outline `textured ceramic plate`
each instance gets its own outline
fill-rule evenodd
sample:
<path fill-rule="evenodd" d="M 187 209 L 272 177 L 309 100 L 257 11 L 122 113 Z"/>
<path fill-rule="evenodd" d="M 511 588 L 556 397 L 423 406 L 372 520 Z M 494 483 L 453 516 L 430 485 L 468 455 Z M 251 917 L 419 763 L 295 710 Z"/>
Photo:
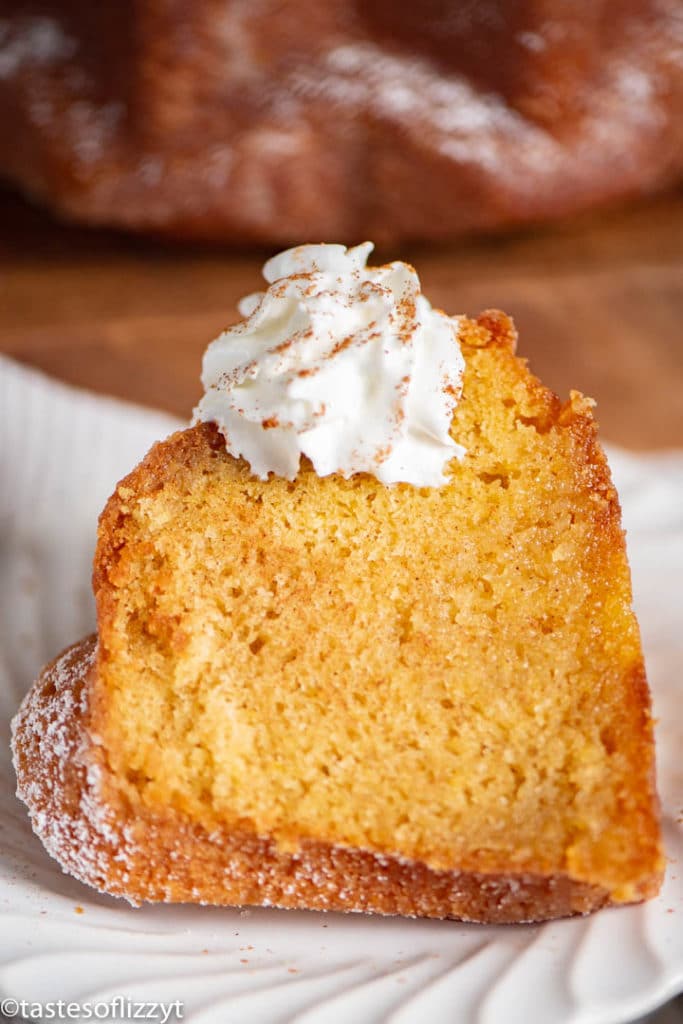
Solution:
<path fill-rule="evenodd" d="M 169 418 L 75 392 L 0 359 L 0 748 L 2 757 L 0 791 L 0 995 L 21 1000 L 106 1000 L 116 997 L 184 1003 L 184 1020 L 218 1024 L 293 1021 L 309 1024 L 458 1022 L 616 1024 L 644 1013 L 683 987 L 683 626 L 683 453 L 643 458 L 612 452 L 614 474 L 621 492 L 633 568 L 636 603 L 642 627 L 658 725 L 659 774 L 669 866 L 662 896 L 648 904 L 540 926 L 499 927 L 284 911 L 151 906 L 135 910 L 123 902 L 97 895 L 61 873 L 32 835 L 23 806 L 14 797 L 15 782 L 8 755 L 9 719 L 42 663 L 94 626 L 88 576 L 96 517 L 115 481 L 135 463 L 153 441 L 175 426 Z"/>

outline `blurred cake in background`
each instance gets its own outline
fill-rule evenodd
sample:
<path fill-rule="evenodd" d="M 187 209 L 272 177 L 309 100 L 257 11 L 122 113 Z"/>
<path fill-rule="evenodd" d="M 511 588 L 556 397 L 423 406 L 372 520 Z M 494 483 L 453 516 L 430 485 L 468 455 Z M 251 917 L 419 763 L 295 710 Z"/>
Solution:
<path fill-rule="evenodd" d="M 67 0 L 33 3 L 5 0 L 0 17 L 0 176 L 62 216 L 82 222 L 197 238 L 275 243 L 318 237 L 439 240 L 465 232 L 547 220 L 670 186 L 683 174 L 683 18 L 680 0 L 463 0 L 333 0 L 313 4 L 300 0 L 197 0 L 190 4 L 159 0 L 96 4 Z"/>

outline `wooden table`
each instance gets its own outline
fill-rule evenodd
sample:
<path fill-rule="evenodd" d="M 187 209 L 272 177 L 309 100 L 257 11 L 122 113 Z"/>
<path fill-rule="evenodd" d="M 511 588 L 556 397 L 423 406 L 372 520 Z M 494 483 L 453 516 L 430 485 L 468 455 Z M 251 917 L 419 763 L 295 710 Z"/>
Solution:
<path fill-rule="evenodd" d="M 520 332 L 519 353 L 529 358 L 533 370 L 562 396 L 573 386 L 595 397 L 604 437 L 635 448 L 683 445 L 683 194 L 571 224 L 503 238 L 469 240 L 444 248 L 413 246 L 378 254 L 381 260 L 403 257 L 417 265 L 427 296 L 448 311 L 474 313 L 496 305 L 514 315 Z M 198 378 L 201 355 L 208 341 L 236 317 L 235 300 L 259 287 L 264 252 L 189 247 L 61 226 L 8 194 L 0 194 L 0 351 L 78 385 L 163 408 L 187 418 L 200 393 Z"/>

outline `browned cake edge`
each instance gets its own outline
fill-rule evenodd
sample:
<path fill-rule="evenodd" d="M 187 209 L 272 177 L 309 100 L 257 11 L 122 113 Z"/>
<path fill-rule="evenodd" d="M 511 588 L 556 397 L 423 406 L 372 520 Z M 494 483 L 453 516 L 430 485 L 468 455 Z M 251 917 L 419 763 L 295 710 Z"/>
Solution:
<path fill-rule="evenodd" d="M 272 842 L 249 831 L 214 830 L 211 834 L 170 808 L 163 814 L 127 805 L 108 776 L 103 753 L 90 731 L 90 697 L 96 684 L 96 637 L 90 637 L 70 647 L 45 668 L 13 721 L 13 753 L 18 782 L 17 795 L 27 804 L 35 833 L 66 872 L 101 891 L 139 903 L 143 901 L 192 902 L 238 906 L 248 905 L 335 911 L 357 911 L 494 923 L 522 923 L 591 912 L 610 903 L 608 892 L 562 875 L 502 874 L 432 870 L 424 864 L 320 842 L 304 842 L 297 853 L 282 852 Z M 658 880 L 653 877 L 651 893 L 656 891 Z"/>

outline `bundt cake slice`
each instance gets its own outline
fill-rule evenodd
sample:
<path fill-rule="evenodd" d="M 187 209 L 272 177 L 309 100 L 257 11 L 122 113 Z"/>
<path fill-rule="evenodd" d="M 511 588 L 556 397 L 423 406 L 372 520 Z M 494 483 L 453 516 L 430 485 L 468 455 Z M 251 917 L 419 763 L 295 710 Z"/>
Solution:
<path fill-rule="evenodd" d="M 67 871 L 101 890 L 128 898 L 398 913 L 491 922 L 539 920 L 647 898 L 658 891 L 662 870 L 650 706 L 618 504 L 587 399 L 574 392 L 564 404 L 536 380 L 514 353 L 514 330 L 507 316 L 491 312 L 459 325 L 465 365 L 462 398 L 454 409 L 451 434 L 467 454 L 452 461 L 445 486 L 382 485 L 372 474 L 318 476 L 305 458 L 295 479 L 257 479 L 246 462 L 229 454 L 216 426 L 203 422 L 160 443 L 117 488 L 101 518 L 94 574 L 99 636 L 72 649 L 46 669 L 15 720 L 14 747 L 19 786 L 41 840 Z"/>

